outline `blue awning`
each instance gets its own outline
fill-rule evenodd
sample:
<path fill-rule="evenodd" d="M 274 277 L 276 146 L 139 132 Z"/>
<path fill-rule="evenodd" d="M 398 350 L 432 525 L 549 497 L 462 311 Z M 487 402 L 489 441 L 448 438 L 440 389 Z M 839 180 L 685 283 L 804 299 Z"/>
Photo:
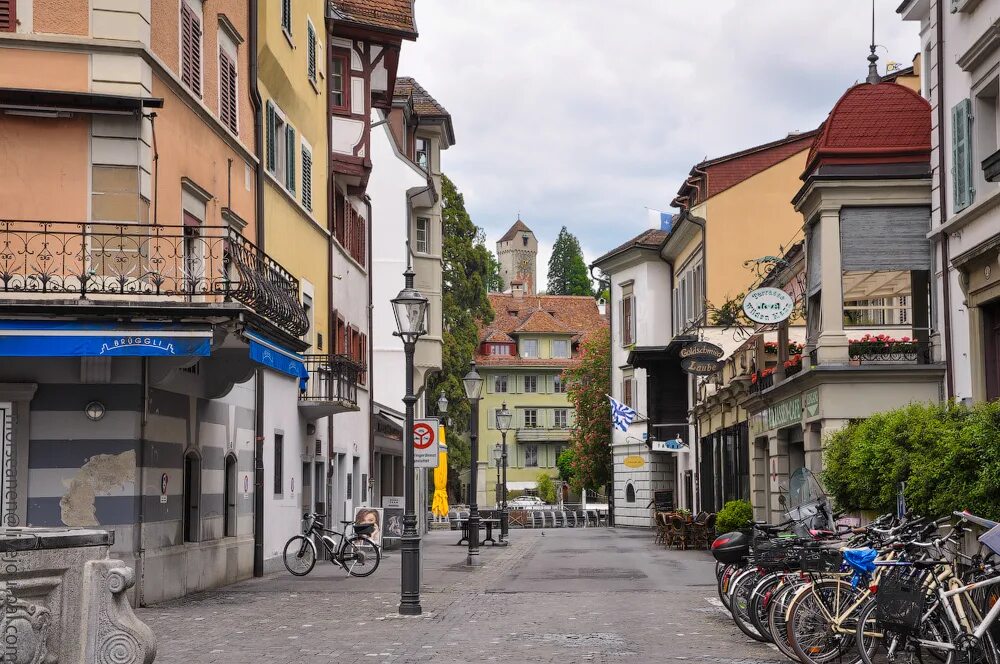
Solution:
<path fill-rule="evenodd" d="M 207 326 L 189 326 L 172 324 L 140 323 L 125 324 L 109 322 L 17 320 L 0 320 L 0 356 L 13 357 L 66 357 L 89 356 L 118 357 L 168 357 L 209 356 L 211 351 L 212 329 Z"/>
<path fill-rule="evenodd" d="M 304 362 L 304 358 L 274 342 L 249 331 L 244 331 L 244 336 L 248 339 L 251 359 L 274 370 L 300 379 L 300 386 L 304 387 L 309 375 Z"/>

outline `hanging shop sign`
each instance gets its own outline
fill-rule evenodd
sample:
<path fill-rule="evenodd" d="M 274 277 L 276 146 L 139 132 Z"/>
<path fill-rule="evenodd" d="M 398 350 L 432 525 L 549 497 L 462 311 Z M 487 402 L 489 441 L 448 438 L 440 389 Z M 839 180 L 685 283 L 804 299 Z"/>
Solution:
<path fill-rule="evenodd" d="M 686 343 L 679 351 L 679 356 L 682 360 L 690 358 L 697 358 L 703 360 L 717 360 L 723 357 L 724 353 L 723 349 L 717 345 L 701 341 Z"/>
<path fill-rule="evenodd" d="M 634 469 L 642 468 L 645 464 L 645 462 L 641 456 L 631 455 L 633 456 L 628 456 L 623 459 L 623 463 L 626 467 Z"/>
<path fill-rule="evenodd" d="M 751 290 L 745 297 L 743 303 L 744 312 L 750 320 L 763 324 L 779 323 L 788 319 L 792 314 L 794 307 L 794 300 L 788 293 L 780 289 L 768 287 Z"/>
<path fill-rule="evenodd" d="M 687 357 L 681 360 L 680 365 L 681 369 L 690 374 L 702 376 L 714 374 L 723 367 L 723 363 L 715 359 L 695 356 L 693 357 Z"/>

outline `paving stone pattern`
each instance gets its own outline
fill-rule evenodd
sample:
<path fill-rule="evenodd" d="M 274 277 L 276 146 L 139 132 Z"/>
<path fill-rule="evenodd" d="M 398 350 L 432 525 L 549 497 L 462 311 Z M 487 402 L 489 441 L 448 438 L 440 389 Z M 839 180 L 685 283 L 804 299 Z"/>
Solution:
<path fill-rule="evenodd" d="M 312 574 L 300 579 L 281 573 L 136 611 L 139 617 L 153 628 L 161 643 L 157 664 L 221 664 L 327 662 L 629 662 L 711 662 L 719 664 L 771 664 L 785 661 L 772 648 L 746 639 L 716 604 L 712 559 L 706 552 L 665 551 L 653 545 L 648 531 L 591 528 L 512 531 L 512 547 L 482 549 L 482 567 L 466 568 L 464 548 L 453 546 L 458 536 L 452 531 L 431 533 L 424 541 L 423 616 L 403 618 L 395 614 L 399 596 L 399 552 L 391 550 L 377 572 L 368 579 L 347 578 L 330 564 L 319 564 Z"/>

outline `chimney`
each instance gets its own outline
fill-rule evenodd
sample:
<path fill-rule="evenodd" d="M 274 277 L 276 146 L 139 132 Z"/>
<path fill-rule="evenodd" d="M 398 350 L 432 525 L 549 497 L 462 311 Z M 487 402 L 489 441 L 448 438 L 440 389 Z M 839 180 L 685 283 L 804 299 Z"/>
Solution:
<path fill-rule="evenodd" d="M 512 296 L 516 299 L 523 299 L 525 292 L 524 287 L 524 283 L 520 281 L 515 281 L 511 283 L 511 290 Z"/>

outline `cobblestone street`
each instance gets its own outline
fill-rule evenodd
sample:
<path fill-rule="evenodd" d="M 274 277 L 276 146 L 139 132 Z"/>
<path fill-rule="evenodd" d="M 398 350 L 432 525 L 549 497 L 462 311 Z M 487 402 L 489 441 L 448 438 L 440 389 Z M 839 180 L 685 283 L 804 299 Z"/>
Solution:
<path fill-rule="evenodd" d="M 715 596 L 712 558 L 705 552 L 666 551 L 654 545 L 648 531 L 604 529 L 514 530 L 511 548 L 483 548 L 483 566 L 472 571 L 464 566 L 464 549 L 453 545 L 459 536 L 453 531 L 433 532 L 424 541 L 423 617 L 401 619 L 396 615 L 399 587 L 399 552 L 390 550 L 376 574 L 366 579 L 347 578 L 330 564 L 322 564 L 307 578 L 295 578 L 284 572 L 137 611 L 140 618 L 153 628 L 159 640 L 158 664 L 345 662 L 658 662 L 680 660 L 726 664 L 761 664 L 782 661 L 773 649 L 745 638 L 719 606 Z"/>

